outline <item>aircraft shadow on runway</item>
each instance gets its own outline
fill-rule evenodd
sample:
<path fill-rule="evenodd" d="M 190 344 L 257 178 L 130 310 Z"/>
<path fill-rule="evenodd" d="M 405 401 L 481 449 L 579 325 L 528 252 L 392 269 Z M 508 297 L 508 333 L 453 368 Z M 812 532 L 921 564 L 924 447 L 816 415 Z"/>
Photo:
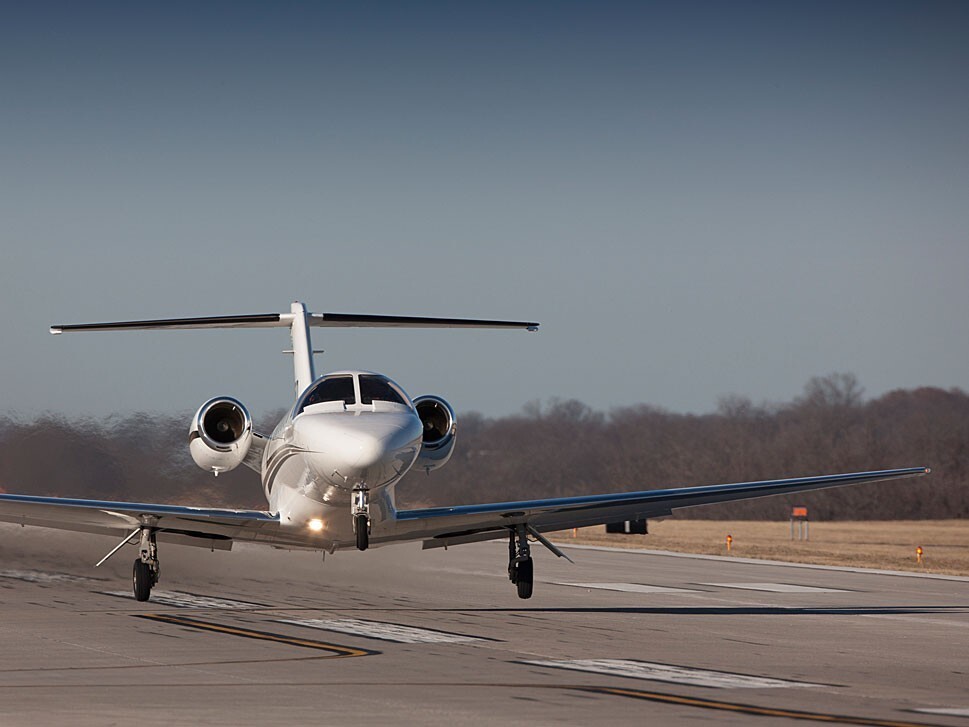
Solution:
<path fill-rule="evenodd" d="M 931 615 L 969 613 L 969 606 L 963 605 L 947 606 L 842 607 L 776 607 L 754 606 L 726 607 L 592 607 L 466 608 L 425 609 L 420 610 L 461 613 L 564 613 L 579 614 L 584 613 L 597 614 L 696 615 L 756 615 L 789 616 L 815 615 L 830 616 L 883 615 Z"/>

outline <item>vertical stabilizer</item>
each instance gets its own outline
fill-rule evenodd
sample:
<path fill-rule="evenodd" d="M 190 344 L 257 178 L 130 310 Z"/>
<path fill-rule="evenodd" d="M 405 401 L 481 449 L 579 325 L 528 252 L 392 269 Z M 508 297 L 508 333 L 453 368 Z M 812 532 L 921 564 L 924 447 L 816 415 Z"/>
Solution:
<path fill-rule="evenodd" d="M 294 368 L 296 396 L 298 397 L 315 379 L 313 352 L 309 330 L 306 307 L 303 303 L 296 301 L 291 304 L 292 319 L 291 324 L 291 336 Z"/>

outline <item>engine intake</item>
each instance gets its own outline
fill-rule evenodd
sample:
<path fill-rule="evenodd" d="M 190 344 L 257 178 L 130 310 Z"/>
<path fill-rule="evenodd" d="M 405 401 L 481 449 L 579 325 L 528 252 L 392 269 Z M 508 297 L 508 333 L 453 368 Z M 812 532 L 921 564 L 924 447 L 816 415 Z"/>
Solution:
<path fill-rule="evenodd" d="M 190 452 L 198 467 L 216 474 L 229 471 L 241 464 L 248 453 L 252 439 L 252 422 L 250 414 L 240 402 L 230 397 L 217 397 L 203 404 L 194 417 L 190 426 L 189 441 Z"/>
<path fill-rule="evenodd" d="M 456 437 L 456 415 L 452 407 L 442 398 L 430 395 L 418 397 L 413 403 L 424 427 L 421 450 L 414 466 L 429 472 L 443 466 L 451 458 Z"/>

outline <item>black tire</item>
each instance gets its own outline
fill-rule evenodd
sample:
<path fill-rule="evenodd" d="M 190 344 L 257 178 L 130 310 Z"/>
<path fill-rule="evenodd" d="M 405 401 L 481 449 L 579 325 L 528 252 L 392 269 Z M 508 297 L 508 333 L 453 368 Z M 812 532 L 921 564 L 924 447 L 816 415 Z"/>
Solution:
<path fill-rule="evenodd" d="M 355 515 L 356 548 L 362 551 L 368 549 L 369 543 L 369 528 L 368 517 L 363 514 Z"/>
<path fill-rule="evenodd" d="M 533 563 L 530 558 L 517 563 L 517 574 L 516 585 L 519 598 L 523 599 L 527 599 L 532 596 L 533 588 Z"/>
<path fill-rule="evenodd" d="M 142 602 L 148 601 L 153 583 L 153 577 L 150 567 L 139 559 L 134 561 L 133 572 L 133 590 L 136 600 Z"/>

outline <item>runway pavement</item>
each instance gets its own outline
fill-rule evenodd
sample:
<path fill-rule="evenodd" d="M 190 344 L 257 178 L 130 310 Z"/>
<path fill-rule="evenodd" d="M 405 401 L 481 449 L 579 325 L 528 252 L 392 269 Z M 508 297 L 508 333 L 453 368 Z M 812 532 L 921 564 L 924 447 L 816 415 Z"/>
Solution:
<path fill-rule="evenodd" d="M 98 570 L 92 567 L 115 543 L 100 537 L 2 525 L 0 537 L 0 724 L 220 724 L 404 724 L 443 725 L 520 724 L 802 724 L 807 721 L 873 725 L 969 725 L 969 579 L 937 579 L 604 550 L 568 549 L 575 566 L 536 546 L 535 597 L 520 602 L 506 575 L 506 544 L 484 543 L 424 552 L 416 544 L 328 556 L 239 545 L 230 553 L 175 546 L 161 546 L 161 582 L 147 605 L 130 598 L 131 546 Z"/>

